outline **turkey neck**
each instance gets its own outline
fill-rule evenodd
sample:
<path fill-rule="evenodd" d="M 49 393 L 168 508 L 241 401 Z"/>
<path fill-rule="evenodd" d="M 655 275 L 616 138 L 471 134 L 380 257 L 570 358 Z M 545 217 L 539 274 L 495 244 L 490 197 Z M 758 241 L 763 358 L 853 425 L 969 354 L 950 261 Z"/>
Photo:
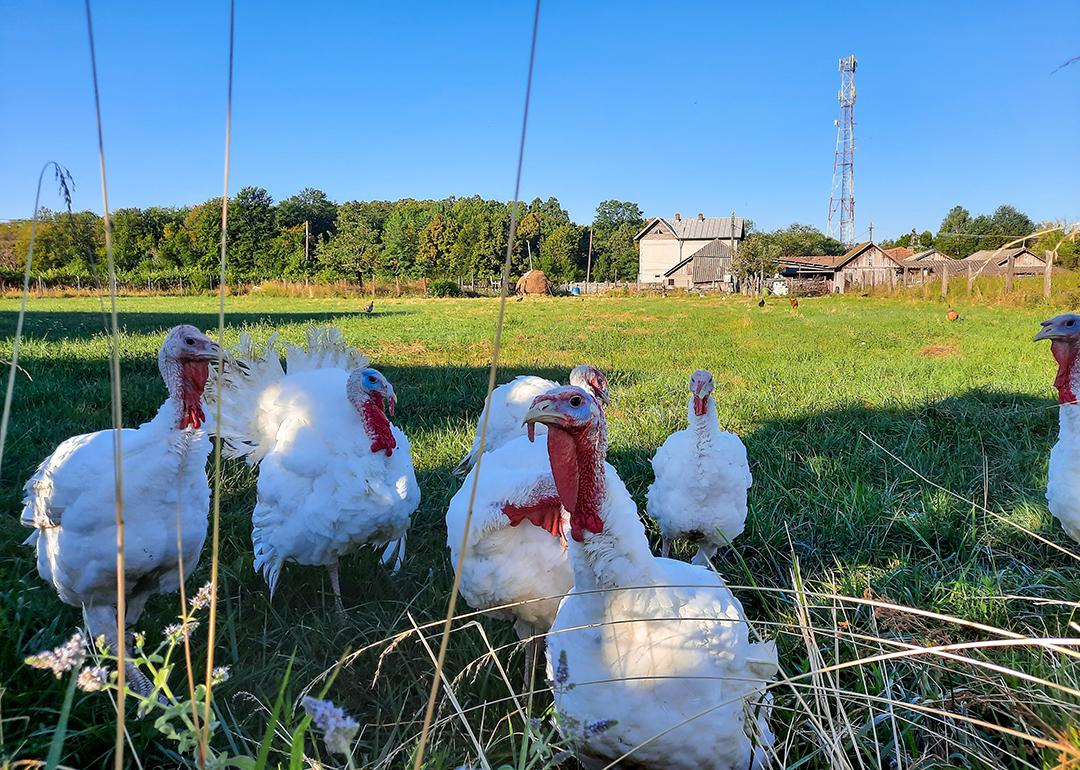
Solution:
<path fill-rule="evenodd" d="M 1054 340 L 1051 344 L 1051 349 L 1059 368 L 1054 384 L 1058 391 L 1059 409 L 1059 433 L 1061 437 L 1080 438 L 1080 404 L 1076 404 L 1077 394 L 1080 390 L 1080 370 L 1077 366 L 1077 359 L 1080 352 L 1080 344 L 1072 340 Z"/>
<path fill-rule="evenodd" d="M 176 414 L 175 427 L 179 430 L 190 428 L 199 429 L 205 421 L 205 416 L 201 402 L 204 390 L 209 374 L 209 361 L 168 358 L 162 363 L 161 372 L 170 394 L 168 402 Z"/>
<path fill-rule="evenodd" d="M 607 444 L 606 423 L 602 420 L 589 429 L 573 434 L 556 426 L 549 426 L 548 450 L 560 499 L 570 513 L 571 534 L 569 552 L 575 576 L 575 586 L 582 590 L 649 584 L 653 581 L 653 558 L 632 501 L 623 489 L 616 495 L 608 494 L 605 463 Z"/>
<path fill-rule="evenodd" d="M 362 420 L 368 435 L 372 439 L 371 448 L 371 453 L 384 452 L 386 456 L 390 457 L 397 445 L 391 429 L 391 425 L 384 411 L 384 400 L 382 395 L 363 392 L 358 397 L 350 399 Z"/>
<path fill-rule="evenodd" d="M 700 457 L 713 445 L 713 439 L 719 428 L 718 418 L 714 398 L 710 395 L 705 398 L 705 413 L 699 416 L 695 410 L 695 397 L 691 396 L 688 406 L 688 423 L 693 432 L 695 450 Z"/>

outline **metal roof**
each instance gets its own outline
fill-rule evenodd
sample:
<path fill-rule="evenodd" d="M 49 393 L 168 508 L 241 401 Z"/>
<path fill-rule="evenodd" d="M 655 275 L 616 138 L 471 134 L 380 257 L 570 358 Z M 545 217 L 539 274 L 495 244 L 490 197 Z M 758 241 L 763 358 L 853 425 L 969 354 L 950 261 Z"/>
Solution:
<path fill-rule="evenodd" d="M 745 220 L 741 217 L 693 217 L 674 219 L 655 217 L 649 221 L 643 229 L 635 236 L 635 241 L 643 236 L 658 222 L 663 222 L 679 240 L 743 239 L 745 232 Z"/>
<path fill-rule="evenodd" d="M 692 254 L 690 258 L 703 257 L 710 257 L 731 258 L 732 254 L 730 240 L 723 240 L 718 238 L 709 242 Z"/>

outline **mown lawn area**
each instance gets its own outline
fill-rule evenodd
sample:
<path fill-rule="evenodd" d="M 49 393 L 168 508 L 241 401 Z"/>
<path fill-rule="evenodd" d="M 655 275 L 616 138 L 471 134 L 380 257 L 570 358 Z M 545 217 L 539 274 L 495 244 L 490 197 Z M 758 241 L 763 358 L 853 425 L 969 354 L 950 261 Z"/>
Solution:
<path fill-rule="evenodd" d="M 685 426 L 688 376 L 699 367 L 715 373 L 720 423 L 744 437 L 754 477 L 747 531 L 716 563 L 762 634 L 777 639 L 786 676 L 884 651 L 993 638 L 995 634 L 943 619 L 841 600 L 834 595 L 917 607 L 1032 637 L 1079 636 L 1068 624 L 1080 591 L 1080 550 L 1048 515 L 1043 498 L 1048 453 L 1056 437 L 1055 366 L 1047 346 L 1030 341 L 1040 321 L 1059 309 L 959 306 L 961 320 L 949 323 L 942 303 L 861 297 L 802 299 L 797 311 L 780 298 L 761 308 L 745 298 L 539 298 L 507 305 L 499 381 L 527 372 L 562 380 L 579 362 L 600 366 L 611 377 L 610 458 L 643 510 L 652 453 L 668 434 Z M 442 516 L 457 484 L 449 471 L 467 450 L 484 395 L 497 307 L 495 300 L 379 299 L 372 317 L 359 313 L 367 300 L 228 297 L 226 342 L 245 330 L 262 339 L 273 330 L 298 343 L 307 324 L 334 324 L 393 381 L 399 400 L 396 423 L 410 436 L 423 502 L 413 521 L 406 564 L 392 579 L 368 550 L 343 562 L 342 581 L 348 619 L 336 616 L 324 570 L 287 566 L 273 603 L 252 567 L 250 514 L 255 496 L 255 471 L 228 460 L 223 473 L 219 662 L 232 666 L 233 677 L 217 692 L 224 742 L 258 741 L 288 660 L 295 650 L 291 697 L 334 664 L 345 649 L 364 650 L 343 669 L 329 695 L 362 723 L 357 766 L 404 767 L 415 745 L 434 666 L 415 635 L 405 636 L 380 660 L 395 635 L 444 616 L 452 577 Z M 1054 741 L 1076 715 L 1077 701 L 1059 688 L 953 659 L 923 655 L 817 674 L 777 688 L 773 722 L 784 765 L 835 767 L 824 731 L 856 767 L 1039 767 L 1057 754 L 996 730 L 996 725 Z M 19 520 L 21 485 L 63 438 L 110 425 L 108 341 L 97 299 L 33 299 L 29 303 L 11 424 L 0 476 L 4 510 L 0 537 L 0 760 L 43 759 L 64 693 L 64 684 L 23 665 L 23 657 L 66 639 L 82 618 L 39 579 Z M 216 298 L 121 298 L 123 414 L 128 426 L 150 418 L 165 397 L 154 356 L 166 329 L 181 321 L 216 330 Z M 521 726 L 477 626 L 462 625 L 452 636 L 446 671 L 470 723 L 495 765 L 520 751 Z M 70 767 L 99 767 L 112 755 L 110 703 L 101 695 L 79 693 L 63 762 Z M 1023 646 L 957 653 L 1076 688 L 1080 680 L 1076 658 Z M 443 700 L 427 768 L 452 768 L 476 758 L 458 714 Z M 145 768 L 176 766 L 171 747 L 147 721 L 128 723 Z M 154 598 L 140 625 L 152 638 L 177 615 L 177 598 Z M 9 360 L 18 302 L 2 300 L 0 359 Z M 481 620 L 492 647 L 516 641 L 508 623 Z M 507 646 L 499 652 L 517 686 L 521 652 Z M 542 718 L 549 699 L 542 692 L 533 701 L 534 714 Z M 208 579 L 206 557 L 189 587 Z M 205 653 L 205 627 L 196 633 L 196 654 Z M 287 764 L 286 742 L 270 756 Z M 1058 551 L 1018 526 L 1064 547 Z M 424 631 L 437 649 L 437 627 Z"/>

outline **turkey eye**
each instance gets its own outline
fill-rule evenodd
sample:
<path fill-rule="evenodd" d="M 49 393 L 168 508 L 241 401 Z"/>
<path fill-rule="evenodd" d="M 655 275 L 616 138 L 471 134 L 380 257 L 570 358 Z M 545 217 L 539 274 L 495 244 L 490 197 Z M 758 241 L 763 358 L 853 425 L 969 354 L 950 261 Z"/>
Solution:
<path fill-rule="evenodd" d="M 1074 321 L 1075 320 L 1071 319 L 1066 322 L 1067 327 L 1068 326 L 1072 326 L 1074 325 Z"/>
<path fill-rule="evenodd" d="M 193 339 L 189 337 L 184 340 L 185 344 L 190 345 L 194 345 L 195 343 L 194 337 Z"/>
<path fill-rule="evenodd" d="M 575 407 L 579 407 L 582 403 L 582 399 L 578 396 L 573 396 L 570 400 L 571 406 Z"/>

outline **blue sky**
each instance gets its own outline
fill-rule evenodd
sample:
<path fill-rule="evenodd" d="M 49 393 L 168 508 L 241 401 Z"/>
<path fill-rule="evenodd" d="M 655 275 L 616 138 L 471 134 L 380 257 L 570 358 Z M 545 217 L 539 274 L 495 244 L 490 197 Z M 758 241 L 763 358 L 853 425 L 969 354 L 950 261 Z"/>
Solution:
<path fill-rule="evenodd" d="M 648 215 L 739 213 L 770 229 L 798 221 L 824 227 L 832 172 L 840 56 L 858 56 L 855 179 L 857 229 L 862 237 L 872 219 L 878 237 L 937 227 L 947 209 L 958 202 L 979 213 L 1009 202 L 1038 219 L 1080 216 L 1075 175 L 1080 163 L 1080 63 L 1052 75 L 1053 68 L 1079 53 L 1080 5 L 1069 1 L 1039 3 L 1038 11 L 1013 2 L 797 3 L 658 3 L 546 1 L 543 7 L 522 197 L 556 195 L 577 221 L 590 221 L 597 202 L 608 197 L 638 201 Z M 511 195 L 532 12 L 529 0 L 474 3 L 292 3 L 237 0 L 232 192 L 246 185 L 265 186 L 277 200 L 311 185 L 339 200 L 476 194 L 507 200 Z M 188 205 L 221 193 L 228 3 L 98 2 L 94 4 L 111 206 Z M 82 3 L 47 0 L 15 6 L 10 0 L 0 6 L 0 145 L 3 153 L 0 218 L 29 216 L 37 170 L 49 158 L 67 165 L 75 175 L 77 207 L 101 210 L 92 97 Z"/>

